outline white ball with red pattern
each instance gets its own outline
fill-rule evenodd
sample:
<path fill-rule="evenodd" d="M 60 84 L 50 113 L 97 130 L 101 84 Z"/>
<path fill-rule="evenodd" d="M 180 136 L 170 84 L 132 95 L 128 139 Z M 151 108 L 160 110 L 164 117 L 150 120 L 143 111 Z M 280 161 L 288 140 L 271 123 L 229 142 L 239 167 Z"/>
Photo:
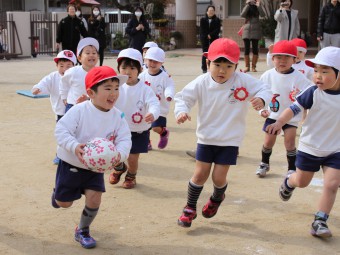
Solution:
<path fill-rule="evenodd" d="M 84 148 L 83 163 L 88 170 L 99 173 L 103 173 L 113 169 L 113 165 L 118 161 L 119 154 L 115 147 L 112 141 L 104 138 L 94 138 L 86 143 L 86 145 Z"/>

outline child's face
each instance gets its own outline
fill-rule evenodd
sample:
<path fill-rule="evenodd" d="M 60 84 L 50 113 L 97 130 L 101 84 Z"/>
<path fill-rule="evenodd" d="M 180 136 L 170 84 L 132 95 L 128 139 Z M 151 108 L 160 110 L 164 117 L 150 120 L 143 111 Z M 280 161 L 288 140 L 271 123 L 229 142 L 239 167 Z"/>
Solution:
<path fill-rule="evenodd" d="M 147 51 L 149 48 L 144 48 L 142 50 L 143 54 L 142 55 L 144 60 L 145 56 L 145 55 Z"/>
<path fill-rule="evenodd" d="M 59 74 L 63 76 L 65 72 L 65 71 L 74 66 L 73 62 L 71 61 L 61 61 L 59 60 L 57 64 L 56 64 L 58 72 L 59 72 Z"/>
<path fill-rule="evenodd" d="M 98 53 L 95 47 L 90 45 L 85 47 L 84 47 L 82 51 L 80 56 L 78 56 L 78 61 L 82 63 L 83 68 L 86 70 L 88 70 L 96 66 L 96 65 L 98 61 Z"/>
<path fill-rule="evenodd" d="M 149 74 L 154 75 L 156 74 L 160 71 L 160 67 L 161 69 L 163 63 L 161 62 L 156 61 L 149 59 L 145 59 L 146 65 L 147 65 Z"/>
<path fill-rule="evenodd" d="M 295 58 L 291 56 L 283 55 L 274 55 L 273 58 L 273 63 L 275 68 L 277 72 L 281 73 L 285 73 L 289 71 L 292 66 L 295 62 Z"/>
<path fill-rule="evenodd" d="M 110 79 L 106 80 L 103 84 L 99 85 L 96 92 L 90 89 L 86 90 L 92 102 L 96 108 L 102 111 L 108 111 L 113 108 L 119 96 L 119 84 L 118 80 L 114 80 Z"/>
<path fill-rule="evenodd" d="M 212 60 L 208 66 L 208 68 L 214 81 L 221 84 L 229 80 L 235 71 L 236 64 L 233 64 L 229 62 L 219 62 L 221 63 L 213 62 Z"/>
<path fill-rule="evenodd" d="M 126 83 L 128 85 L 134 85 L 138 83 L 138 76 L 140 72 L 139 71 L 137 67 L 132 66 L 128 65 L 124 65 L 124 63 L 120 65 L 119 70 L 120 74 L 129 76 L 128 77 L 128 79 Z"/>
<path fill-rule="evenodd" d="M 336 75 L 334 71 L 331 67 L 322 65 L 315 65 L 314 68 L 313 82 L 317 85 L 319 89 L 324 90 L 328 89 L 333 90 L 339 90 L 340 88 L 339 82 L 340 80 L 338 80 L 336 85 L 335 83 L 337 79 Z"/>
<path fill-rule="evenodd" d="M 297 58 L 296 57 L 296 62 L 303 61 L 305 59 L 305 55 L 306 53 L 302 51 L 298 51 Z"/>

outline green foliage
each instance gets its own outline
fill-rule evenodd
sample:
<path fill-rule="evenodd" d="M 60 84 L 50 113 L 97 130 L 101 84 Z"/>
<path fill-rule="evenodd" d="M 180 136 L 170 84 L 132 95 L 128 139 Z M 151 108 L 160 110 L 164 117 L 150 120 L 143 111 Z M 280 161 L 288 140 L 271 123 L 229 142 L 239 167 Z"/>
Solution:
<path fill-rule="evenodd" d="M 121 50 L 122 49 L 128 48 L 129 43 L 128 39 L 123 36 L 122 32 L 117 32 L 114 39 L 113 40 L 112 45 L 113 49 L 117 50 Z"/>

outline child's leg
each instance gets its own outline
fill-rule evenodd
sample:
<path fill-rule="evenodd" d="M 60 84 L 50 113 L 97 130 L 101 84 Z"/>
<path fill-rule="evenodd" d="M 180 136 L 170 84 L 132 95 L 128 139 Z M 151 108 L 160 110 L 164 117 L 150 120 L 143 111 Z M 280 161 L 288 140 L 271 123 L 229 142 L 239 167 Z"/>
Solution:
<path fill-rule="evenodd" d="M 284 142 L 287 152 L 288 170 L 296 170 L 295 162 L 296 160 L 296 144 L 295 146 L 296 130 L 298 128 L 293 127 L 289 127 L 284 130 Z"/>
<path fill-rule="evenodd" d="M 131 189 L 135 187 L 136 183 L 136 176 L 138 168 L 138 162 L 140 153 L 138 153 L 134 154 L 130 153 L 127 161 L 128 163 L 128 169 L 127 173 L 125 177 L 125 181 L 123 182 L 122 186 L 127 189 Z"/>
<path fill-rule="evenodd" d="M 257 175 L 260 177 L 265 177 L 266 173 L 267 172 L 268 172 L 270 168 L 269 165 L 270 157 L 272 153 L 272 149 L 276 141 L 276 135 L 265 133 L 264 143 L 262 149 L 262 155 L 261 162 L 259 166 L 256 171 L 256 175 Z"/>

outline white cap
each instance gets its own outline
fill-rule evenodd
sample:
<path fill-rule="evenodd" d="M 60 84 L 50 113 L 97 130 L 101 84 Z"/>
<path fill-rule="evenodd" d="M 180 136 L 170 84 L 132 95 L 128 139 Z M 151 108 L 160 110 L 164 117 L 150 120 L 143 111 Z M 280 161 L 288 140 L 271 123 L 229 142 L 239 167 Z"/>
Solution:
<path fill-rule="evenodd" d="M 76 65 L 77 61 L 75 54 L 70 50 L 62 50 L 64 51 L 60 51 L 56 57 L 54 58 L 54 62 L 58 63 L 59 59 L 67 59 L 73 62 L 74 65 Z"/>
<path fill-rule="evenodd" d="M 84 47 L 88 46 L 90 45 L 95 47 L 98 52 L 99 50 L 99 45 L 98 41 L 94 38 L 90 37 L 86 37 L 86 38 L 81 39 L 78 44 L 77 49 L 77 56 L 79 56 Z"/>
<path fill-rule="evenodd" d="M 165 59 L 165 53 L 161 48 L 157 47 L 152 47 L 148 49 L 145 55 L 145 59 L 148 59 L 163 63 L 164 63 Z"/>
<path fill-rule="evenodd" d="M 158 44 L 152 41 L 148 41 L 150 42 L 146 42 L 143 47 L 142 49 L 146 48 L 157 47 L 158 47 Z"/>
<path fill-rule="evenodd" d="M 142 55 L 138 50 L 132 48 L 128 48 L 123 50 L 118 54 L 117 61 L 118 62 L 123 58 L 127 58 L 135 60 L 139 62 L 142 68 L 143 64 L 143 60 Z"/>
<path fill-rule="evenodd" d="M 332 67 L 340 71 L 340 60 L 339 62 L 340 56 L 340 48 L 332 46 L 330 46 L 322 49 L 318 52 L 314 59 L 309 59 L 304 62 L 310 67 L 314 67 L 315 64 L 327 66 Z"/>

